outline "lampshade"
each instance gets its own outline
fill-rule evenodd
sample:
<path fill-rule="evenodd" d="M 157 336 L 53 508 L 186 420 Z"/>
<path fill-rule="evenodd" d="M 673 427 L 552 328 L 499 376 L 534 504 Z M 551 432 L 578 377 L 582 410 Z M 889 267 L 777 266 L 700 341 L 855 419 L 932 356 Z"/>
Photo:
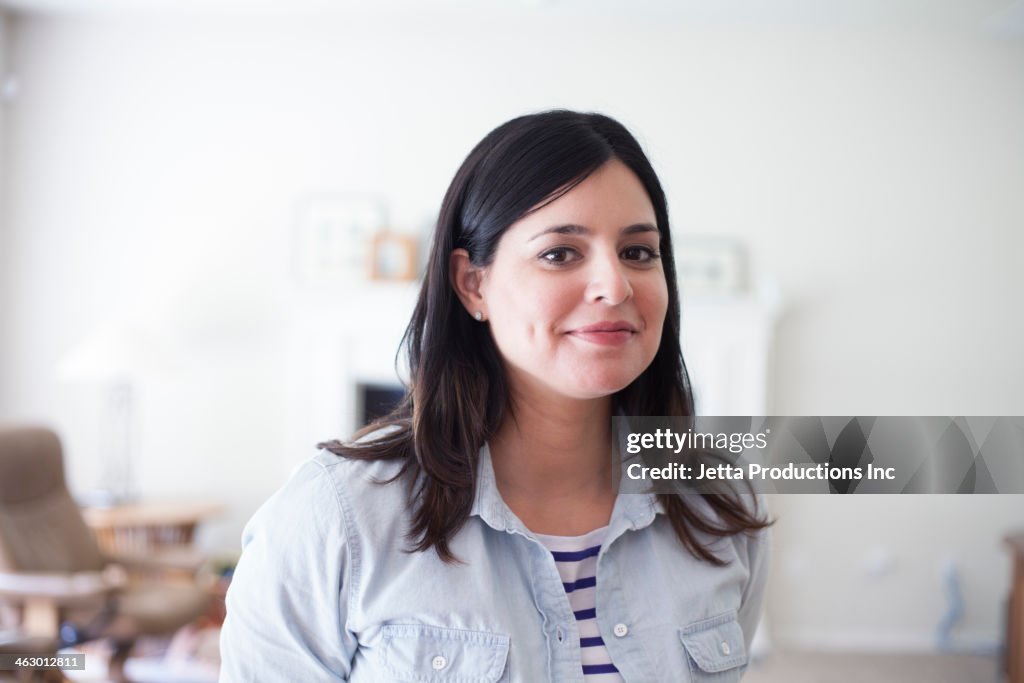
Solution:
<path fill-rule="evenodd" d="M 141 374 L 166 369 L 168 356 L 161 341 L 141 327 L 130 323 L 117 321 L 105 321 L 92 330 L 87 336 L 59 361 L 56 367 L 56 374 L 59 379 L 69 381 L 127 381 Z"/>

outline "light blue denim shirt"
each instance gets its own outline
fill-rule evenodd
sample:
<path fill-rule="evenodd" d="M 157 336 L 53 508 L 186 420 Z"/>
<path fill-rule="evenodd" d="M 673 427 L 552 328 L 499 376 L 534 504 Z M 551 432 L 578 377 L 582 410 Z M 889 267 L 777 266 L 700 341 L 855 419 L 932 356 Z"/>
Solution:
<path fill-rule="evenodd" d="M 221 682 L 261 681 L 446 682 L 583 682 L 581 652 L 575 619 L 552 556 L 504 503 L 496 486 L 487 446 L 480 453 L 479 481 L 470 519 L 452 539 L 451 548 L 463 564 L 445 565 L 434 551 L 409 553 L 405 533 L 411 521 L 404 483 L 373 484 L 396 474 L 398 461 L 365 462 L 341 458 L 324 451 L 306 463 L 257 511 L 242 533 L 243 552 L 227 596 L 227 616 L 221 636 Z M 597 623 L 611 658 L 627 683 L 738 681 L 747 664 L 751 640 L 760 615 L 768 565 L 768 532 L 706 541 L 729 565 L 717 568 L 695 558 L 680 544 L 655 495 L 618 494 L 597 564 Z M 704 506 L 701 496 L 689 496 L 689 503 Z"/>

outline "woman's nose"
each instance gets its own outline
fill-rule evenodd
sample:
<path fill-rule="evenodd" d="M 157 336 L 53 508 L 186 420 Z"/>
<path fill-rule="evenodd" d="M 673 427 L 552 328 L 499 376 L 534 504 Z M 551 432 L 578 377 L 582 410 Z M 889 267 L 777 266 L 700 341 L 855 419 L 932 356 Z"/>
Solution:
<path fill-rule="evenodd" d="M 618 305 L 632 297 L 633 292 L 625 265 L 621 263 L 617 254 L 594 256 L 588 271 L 589 277 L 586 295 L 587 300 L 591 302 L 601 302 L 611 305 Z"/>

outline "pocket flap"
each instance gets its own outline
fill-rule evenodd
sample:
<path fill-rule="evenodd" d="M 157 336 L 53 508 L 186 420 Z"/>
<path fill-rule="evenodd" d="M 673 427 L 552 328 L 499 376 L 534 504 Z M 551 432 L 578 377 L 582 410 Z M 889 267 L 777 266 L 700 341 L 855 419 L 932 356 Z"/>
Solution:
<path fill-rule="evenodd" d="M 411 624 L 407 625 L 385 625 L 382 629 L 383 637 L 382 652 L 383 664 L 398 680 L 413 681 L 460 683 L 493 683 L 499 680 L 505 669 L 509 646 L 509 636 L 496 633 Z"/>
<path fill-rule="evenodd" d="M 745 664 L 747 660 L 744 635 L 733 611 L 692 623 L 680 630 L 680 638 L 689 655 L 701 670 L 707 673 L 714 673 L 724 671 Z"/>

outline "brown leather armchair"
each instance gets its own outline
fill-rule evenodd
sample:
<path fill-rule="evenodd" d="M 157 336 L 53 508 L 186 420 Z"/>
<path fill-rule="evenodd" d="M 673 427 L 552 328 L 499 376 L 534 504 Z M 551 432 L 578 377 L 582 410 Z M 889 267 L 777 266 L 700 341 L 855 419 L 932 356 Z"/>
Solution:
<path fill-rule="evenodd" d="M 130 580 L 128 569 L 160 567 L 158 558 L 117 558 L 104 555 L 66 486 L 60 441 L 54 432 L 44 428 L 0 426 L 0 607 L 7 606 L 17 617 L 16 629 L 23 638 L 67 644 L 108 637 L 113 645 L 108 676 L 115 681 L 125 681 L 124 666 L 135 640 L 140 636 L 170 634 L 205 613 L 209 595 L 193 581 L 162 574 L 159 580 Z M 183 567 L 178 557 L 171 567 L 179 570 Z"/>

